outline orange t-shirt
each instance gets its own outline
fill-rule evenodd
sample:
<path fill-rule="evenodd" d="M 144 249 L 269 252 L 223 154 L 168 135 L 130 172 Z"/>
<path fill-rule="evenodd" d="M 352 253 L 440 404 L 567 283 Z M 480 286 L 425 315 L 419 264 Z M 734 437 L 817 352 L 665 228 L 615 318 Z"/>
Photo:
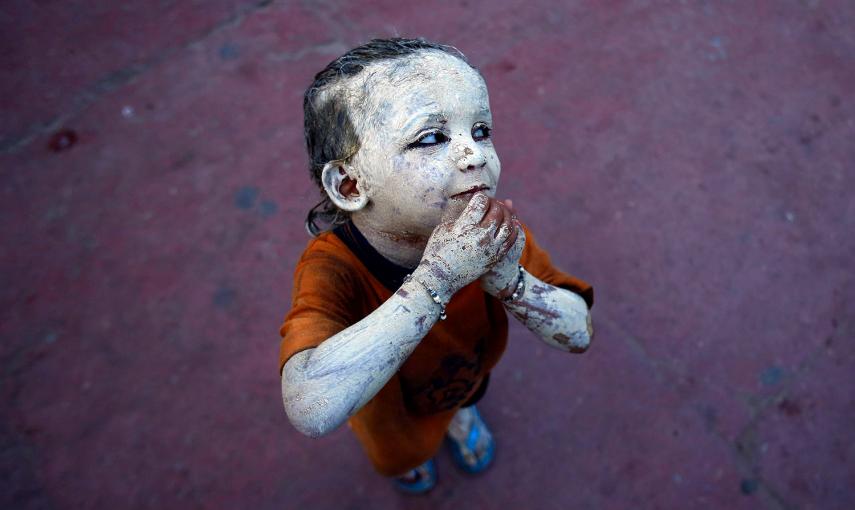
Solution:
<path fill-rule="evenodd" d="M 437 452 L 453 414 L 477 389 L 483 378 L 497 363 L 506 347 L 508 327 L 506 314 L 500 301 L 484 293 L 477 281 L 461 289 L 446 306 L 447 320 L 437 322 L 398 371 L 368 403 L 348 420 L 378 473 L 395 477 L 423 463 Z M 394 293 L 406 271 L 381 257 L 349 223 L 333 232 L 326 232 L 310 241 L 295 270 L 292 306 L 280 330 L 282 338 L 279 361 L 280 371 L 290 357 L 303 350 L 316 347 L 325 340 L 369 315 Z M 590 307 L 593 303 L 593 289 L 586 283 L 560 271 L 553 266 L 547 253 L 537 246 L 531 233 L 525 227 L 526 243 L 520 262 L 529 273 L 545 282 L 580 294 Z"/>

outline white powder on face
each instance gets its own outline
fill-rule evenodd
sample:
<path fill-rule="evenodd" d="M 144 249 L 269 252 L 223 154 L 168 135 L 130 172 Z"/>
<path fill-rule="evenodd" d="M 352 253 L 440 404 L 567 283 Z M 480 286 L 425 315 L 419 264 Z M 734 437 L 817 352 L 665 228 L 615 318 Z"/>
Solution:
<path fill-rule="evenodd" d="M 493 129 L 486 85 L 480 75 L 463 61 L 442 52 L 430 50 L 403 59 L 373 64 L 356 77 L 342 84 L 339 90 L 350 103 L 351 116 L 360 139 L 360 149 L 351 162 L 357 177 L 360 192 L 368 194 L 369 205 L 352 216 L 359 226 L 382 232 L 407 236 L 429 236 L 443 216 L 455 216 L 465 207 L 467 197 L 453 196 L 474 187 L 486 187 L 485 193 L 494 197 L 500 173 L 500 163 L 490 138 L 476 140 L 474 135 L 481 126 Z M 435 144 L 409 148 L 419 136 L 436 130 Z"/>

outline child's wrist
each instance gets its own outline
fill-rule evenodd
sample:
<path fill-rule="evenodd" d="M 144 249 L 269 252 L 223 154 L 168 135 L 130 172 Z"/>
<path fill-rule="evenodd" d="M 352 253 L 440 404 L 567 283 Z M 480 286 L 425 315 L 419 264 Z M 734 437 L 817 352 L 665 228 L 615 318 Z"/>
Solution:
<path fill-rule="evenodd" d="M 522 296 L 525 290 L 525 272 L 523 266 L 518 263 L 513 278 L 510 283 L 500 290 L 495 296 L 505 302 L 511 302 L 518 301 Z"/>
<path fill-rule="evenodd" d="M 458 289 L 454 289 L 449 283 L 447 279 L 441 278 L 435 274 L 437 272 L 432 270 L 430 264 L 421 263 L 410 276 L 410 280 L 415 280 L 431 292 L 435 293 L 443 304 L 447 304 Z"/>
<path fill-rule="evenodd" d="M 514 291 L 520 280 L 519 264 L 502 264 L 501 268 L 498 266 L 484 275 L 481 280 L 483 290 L 494 297 L 501 299 L 511 295 Z"/>
<path fill-rule="evenodd" d="M 432 307 L 438 312 L 438 320 L 444 320 L 447 318 L 446 313 L 446 306 L 448 301 L 443 299 L 431 286 L 423 281 L 417 276 L 410 274 L 404 279 L 404 285 L 410 285 L 407 289 L 408 292 L 413 292 L 427 295 L 433 303 Z"/>

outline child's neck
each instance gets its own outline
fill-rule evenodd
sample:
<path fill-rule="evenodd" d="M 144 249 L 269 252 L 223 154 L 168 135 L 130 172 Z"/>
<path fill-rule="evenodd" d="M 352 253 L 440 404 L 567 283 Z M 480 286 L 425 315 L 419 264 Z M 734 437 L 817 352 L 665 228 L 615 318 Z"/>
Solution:
<path fill-rule="evenodd" d="M 428 239 L 422 236 L 388 232 L 373 227 L 357 215 L 353 215 L 352 221 L 373 248 L 388 260 L 401 267 L 413 269 L 420 263 Z"/>

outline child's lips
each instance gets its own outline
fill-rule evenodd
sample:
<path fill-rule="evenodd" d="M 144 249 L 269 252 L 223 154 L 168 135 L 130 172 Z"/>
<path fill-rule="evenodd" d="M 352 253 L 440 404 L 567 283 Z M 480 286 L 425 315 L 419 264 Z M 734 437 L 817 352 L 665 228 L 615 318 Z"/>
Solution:
<path fill-rule="evenodd" d="M 480 191 L 485 191 L 491 189 L 485 185 L 476 185 L 464 191 L 454 194 L 449 198 L 456 199 L 464 199 L 468 200 L 476 193 Z"/>

